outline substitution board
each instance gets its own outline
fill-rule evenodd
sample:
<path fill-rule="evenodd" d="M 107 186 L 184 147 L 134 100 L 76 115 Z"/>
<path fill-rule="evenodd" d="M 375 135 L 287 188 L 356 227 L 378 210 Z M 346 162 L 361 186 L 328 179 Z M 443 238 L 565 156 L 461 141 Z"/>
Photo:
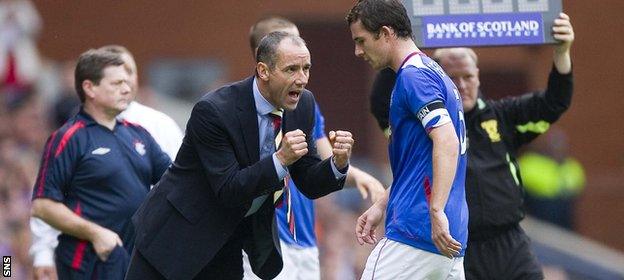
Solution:
<path fill-rule="evenodd" d="M 553 21 L 562 10 L 561 0 L 402 0 L 405 6 L 412 22 L 415 39 L 418 46 L 423 48 L 461 46 L 494 46 L 517 45 L 529 45 L 555 43 L 551 33 Z"/>

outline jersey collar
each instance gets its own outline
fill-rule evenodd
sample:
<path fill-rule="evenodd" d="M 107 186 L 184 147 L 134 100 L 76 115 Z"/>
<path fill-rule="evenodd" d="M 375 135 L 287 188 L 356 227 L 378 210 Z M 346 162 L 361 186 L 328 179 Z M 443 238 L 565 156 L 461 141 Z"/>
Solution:
<path fill-rule="evenodd" d="M 90 115 L 85 111 L 83 106 L 81 106 L 79 111 L 77 114 L 77 119 L 78 119 L 84 122 L 86 126 L 96 125 L 100 125 L 91 117 L 93 116 Z M 116 120 L 116 128 L 117 126 L 117 125 L 121 124 L 121 121 L 117 119 Z"/>

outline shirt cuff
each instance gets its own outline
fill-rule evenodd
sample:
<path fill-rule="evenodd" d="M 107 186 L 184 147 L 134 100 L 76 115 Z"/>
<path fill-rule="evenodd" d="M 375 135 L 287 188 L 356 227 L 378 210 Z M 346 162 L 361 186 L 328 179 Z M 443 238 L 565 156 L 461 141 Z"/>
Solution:
<path fill-rule="evenodd" d="M 348 162 L 346 167 L 340 170 L 336 167 L 332 156 L 330 163 L 332 170 L 337 180 L 346 177 L 348 169 L 350 165 L 349 162 Z"/>
<path fill-rule="evenodd" d="M 36 252 L 34 252 L 33 257 L 33 267 L 55 266 L 54 257 L 54 250 L 50 249 L 41 249 Z"/>
<path fill-rule="evenodd" d="M 276 153 L 273 153 L 272 157 L 275 169 L 277 173 L 279 181 L 285 178 L 288 174 L 288 170 L 283 166 L 277 158 Z"/>

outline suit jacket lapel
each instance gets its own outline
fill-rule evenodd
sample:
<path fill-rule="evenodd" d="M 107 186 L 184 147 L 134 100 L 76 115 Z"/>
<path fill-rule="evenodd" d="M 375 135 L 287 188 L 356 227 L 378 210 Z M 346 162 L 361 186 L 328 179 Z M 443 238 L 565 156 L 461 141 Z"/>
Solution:
<path fill-rule="evenodd" d="M 250 165 L 258 161 L 259 161 L 259 132 L 257 116 L 257 111 L 254 100 L 252 87 L 253 81 L 253 76 L 244 81 L 240 91 L 236 93 L 238 101 L 237 106 L 237 114 L 241 128 L 242 134 L 250 161 Z"/>

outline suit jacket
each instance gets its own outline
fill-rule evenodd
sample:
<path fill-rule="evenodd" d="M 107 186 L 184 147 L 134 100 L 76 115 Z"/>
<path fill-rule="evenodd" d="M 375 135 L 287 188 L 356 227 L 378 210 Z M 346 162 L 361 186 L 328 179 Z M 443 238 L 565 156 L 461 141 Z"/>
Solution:
<path fill-rule="evenodd" d="M 257 115 L 252 90 L 253 76 L 242 81 L 225 86 L 204 96 L 194 107 L 186 129 L 186 135 L 175 161 L 146 199 L 133 218 L 137 234 L 135 246 L 152 265 L 168 279 L 191 279 L 211 260 L 240 224 L 255 198 L 265 194 L 269 196 L 259 210 L 251 216 L 250 226 L 252 231 L 244 245 L 249 257 L 254 273 L 263 278 L 273 278 L 282 270 L 282 262 L 275 222 L 272 194 L 283 187 L 283 182 L 279 180 L 271 157 L 260 159 Z M 309 152 L 289 167 L 289 173 L 302 193 L 312 200 L 342 188 L 345 179 L 337 180 L 330 166 L 330 159 L 322 161 L 318 158 L 313 138 L 314 114 L 314 98 L 308 90 L 301 94 L 297 110 L 284 112 L 283 123 L 283 132 L 299 129 L 305 132 Z"/>

